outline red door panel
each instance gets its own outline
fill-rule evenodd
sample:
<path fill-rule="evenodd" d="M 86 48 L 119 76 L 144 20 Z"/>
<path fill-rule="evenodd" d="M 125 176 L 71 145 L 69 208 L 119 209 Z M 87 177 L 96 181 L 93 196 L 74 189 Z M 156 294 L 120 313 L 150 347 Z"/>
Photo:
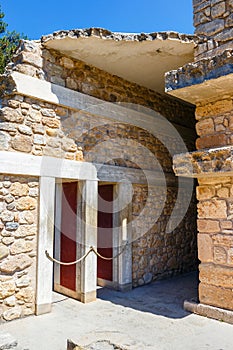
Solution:
<path fill-rule="evenodd" d="M 113 244 L 112 237 L 112 232 L 113 216 L 112 212 L 113 206 L 113 185 L 103 185 L 98 187 L 98 235 L 97 239 L 98 251 L 103 256 L 111 258 L 113 253 L 113 249 L 112 248 Z M 104 260 L 98 257 L 97 262 L 97 277 L 105 280 L 112 281 L 113 277 L 112 266 L 112 260 L 108 261 L 109 260 Z"/>
<path fill-rule="evenodd" d="M 77 197 L 77 183 L 73 183 L 63 183 L 62 188 L 63 188 L 62 199 L 61 227 L 61 247 L 60 251 L 61 261 L 65 262 L 76 261 L 76 229 Z M 60 268 L 60 282 L 61 286 L 62 286 L 75 291 L 76 289 L 76 265 L 67 266 L 61 265 Z"/>

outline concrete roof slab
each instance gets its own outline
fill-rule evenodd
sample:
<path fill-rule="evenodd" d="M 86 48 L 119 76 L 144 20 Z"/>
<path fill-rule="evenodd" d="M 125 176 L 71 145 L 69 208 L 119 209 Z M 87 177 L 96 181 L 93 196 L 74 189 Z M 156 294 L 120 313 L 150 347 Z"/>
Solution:
<path fill-rule="evenodd" d="M 107 30 L 95 28 L 90 29 L 63 31 L 57 32 L 41 38 L 42 44 L 47 48 L 59 51 L 68 56 L 82 61 L 130 81 L 159 92 L 164 92 L 164 76 L 165 72 L 178 68 L 194 59 L 193 54 L 196 37 L 191 35 L 180 34 L 175 32 L 164 32 L 144 34 L 113 33 Z"/>

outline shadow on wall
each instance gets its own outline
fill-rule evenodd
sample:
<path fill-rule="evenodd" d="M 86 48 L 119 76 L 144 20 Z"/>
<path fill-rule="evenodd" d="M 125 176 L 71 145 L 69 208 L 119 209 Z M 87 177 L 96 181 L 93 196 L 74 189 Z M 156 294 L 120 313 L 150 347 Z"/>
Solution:
<path fill-rule="evenodd" d="M 120 292 L 104 288 L 98 289 L 97 296 L 99 299 L 109 301 L 115 304 L 119 305 L 139 311 L 150 313 L 163 316 L 167 318 L 178 319 L 183 318 L 189 315 L 189 313 L 183 309 L 184 300 L 193 300 L 197 301 L 198 289 L 198 276 L 197 272 L 193 272 L 181 276 L 154 282 L 148 285 L 134 289 L 128 292 Z"/>

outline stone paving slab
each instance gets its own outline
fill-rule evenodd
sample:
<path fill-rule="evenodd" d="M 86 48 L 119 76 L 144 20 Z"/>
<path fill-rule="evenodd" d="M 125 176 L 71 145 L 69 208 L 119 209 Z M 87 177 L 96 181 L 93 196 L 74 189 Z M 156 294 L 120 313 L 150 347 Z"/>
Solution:
<path fill-rule="evenodd" d="M 1 325 L 2 330 L 11 333 L 18 341 L 21 347 L 31 350 L 65 350 L 67 345 L 67 339 L 71 339 L 76 344 L 83 346 L 100 341 L 108 341 L 130 350 L 233 350 L 233 325 L 205 318 L 183 310 L 182 306 L 185 299 L 193 300 L 197 294 L 197 282 L 194 274 L 189 274 L 164 281 L 159 281 L 143 287 L 137 288 L 130 292 L 123 293 L 99 288 L 97 301 L 89 304 L 82 304 L 72 299 L 57 295 L 53 305 L 52 313 L 39 316 L 34 316 Z"/>

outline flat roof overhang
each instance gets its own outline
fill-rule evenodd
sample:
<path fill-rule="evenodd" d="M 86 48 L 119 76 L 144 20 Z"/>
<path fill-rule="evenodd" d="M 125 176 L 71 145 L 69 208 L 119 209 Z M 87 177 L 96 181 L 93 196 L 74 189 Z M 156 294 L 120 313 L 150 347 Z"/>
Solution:
<path fill-rule="evenodd" d="M 83 61 L 90 65 L 97 67 L 107 72 L 161 93 L 165 92 L 164 76 L 165 72 L 176 69 L 194 60 L 194 48 L 196 36 L 191 35 L 181 34 L 174 32 L 163 32 L 144 34 L 113 33 L 107 30 L 98 28 L 91 28 L 82 30 L 59 31 L 41 38 L 42 43 L 46 48 L 56 50 L 69 57 Z"/>

